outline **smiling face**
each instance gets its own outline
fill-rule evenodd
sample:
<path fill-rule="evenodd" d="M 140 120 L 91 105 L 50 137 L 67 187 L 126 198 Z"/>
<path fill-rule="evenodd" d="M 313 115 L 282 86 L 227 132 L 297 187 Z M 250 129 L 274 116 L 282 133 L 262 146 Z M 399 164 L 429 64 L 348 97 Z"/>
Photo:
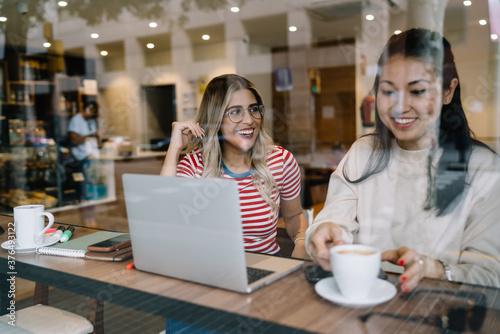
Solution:
<path fill-rule="evenodd" d="M 442 103 L 442 94 L 441 81 L 430 64 L 414 58 L 405 58 L 401 56 L 393 56 L 381 67 L 380 78 L 377 94 L 377 108 L 380 119 L 394 135 L 400 147 L 407 150 L 419 150 L 429 147 L 437 124 L 437 120 L 440 115 Z"/>
<path fill-rule="evenodd" d="M 257 99 L 249 89 L 242 89 L 234 92 L 226 110 L 229 111 L 233 108 L 238 107 L 244 108 L 244 117 L 242 121 L 238 123 L 232 122 L 226 113 L 223 117 L 220 129 L 224 139 L 223 144 L 223 149 L 226 154 L 229 151 L 236 153 L 243 153 L 247 154 L 253 147 L 260 131 L 261 119 L 256 119 L 249 114 L 248 107 L 258 104 Z"/>

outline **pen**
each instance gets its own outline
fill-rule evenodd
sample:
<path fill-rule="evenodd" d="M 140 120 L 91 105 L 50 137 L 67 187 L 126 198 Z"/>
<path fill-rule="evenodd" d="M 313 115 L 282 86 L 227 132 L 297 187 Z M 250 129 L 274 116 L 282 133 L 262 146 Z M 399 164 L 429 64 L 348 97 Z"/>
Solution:
<path fill-rule="evenodd" d="M 66 242 L 71 238 L 72 234 L 74 231 L 75 230 L 73 226 L 69 226 L 62 234 L 60 240 L 60 242 Z"/>
<path fill-rule="evenodd" d="M 65 227 L 61 225 L 57 228 L 56 232 L 54 232 L 53 236 L 57 237 L 60 241 L 61 236 L 65 230 Z"/>
<path fill-rule="evenodd" d="M 126 265 L 126 269 L 129 270 L 133 269 L 135 265 L 134 262 L 132 262 Z"/>

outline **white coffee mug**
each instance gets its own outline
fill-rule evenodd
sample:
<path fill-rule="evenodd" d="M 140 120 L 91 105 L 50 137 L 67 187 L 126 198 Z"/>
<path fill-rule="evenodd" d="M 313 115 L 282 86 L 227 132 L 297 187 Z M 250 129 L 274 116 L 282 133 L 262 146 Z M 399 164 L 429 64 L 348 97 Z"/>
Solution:
<path fill-rule="evenodd" d="M 44 205 L 22 205 L 14 208 L 14 217 L 16 240 L 17 247 L 22 248 L 35 248 L 43 243 L 44 233 L 54 224 L 54 216 L 49 212 L 44 212 Z M 45 216 L 49 219 L 48 225 L 44 227 L 45 223 Z"/>
<path fill-rule="evenodd" d="M 371 291 L 372 287 L 378 276 L 381 262 L 381 254 L 379 250 L 371 246 L 355 244 L 349 244 L 345 245 L 335 246 L 330 249 L 330 259 L 335 282 L 342 295 L 347 298 L 352 299 L 363 299 L 368 297 Z"/>

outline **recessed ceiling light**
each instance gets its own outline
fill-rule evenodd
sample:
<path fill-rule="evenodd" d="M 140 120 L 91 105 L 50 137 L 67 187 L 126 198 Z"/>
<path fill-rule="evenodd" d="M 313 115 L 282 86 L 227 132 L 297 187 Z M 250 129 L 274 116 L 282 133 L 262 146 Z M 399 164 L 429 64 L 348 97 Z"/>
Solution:
<path fill-rule="evenodd" d="M 51 45 L 51 43 L 49 42 L 44 42 L 43 45 L 45 48 L 49 48 Z"/>
<path fill-rule="evenodd" d="M 150 22 L 149 25 L 150 28 L 155 28 L 159 25 L 155 22 Z"/>
<path fill-rule="evenodd" d="M 65 1 L 58 1 L 58 6 L 63 7 L 65 7 L 69 4 Z"/>
<path fill-rule="evenodd" d="M 368 14 L 365 16 L 366 20 L 370 21 L 374 20 L 374 15 L 370 14 Z"/>
<path fill-rule="evenodd" d="M 234 6 L 232 7 L 231 8 L 231 12 L 235 13 L 239 12 L 240 8 L 239 10 L 239 7 Z"/>
<path fill-rule="evenodd" d="M 400 34 L 402 31 L 400 30 L 395 30 L 394 33 L 396 35 Z"/>
<path fill-rule="evenodd" d="M 107 56 L 108 55 L 108 51 L 104 50 L 103 49 L 100 53 L 101 56 Z"/>
<path fill-rule="evenodd" d="M 288 28 L 290 32 L 294 32 L 297 31 L 297 27 L 295 26 L 291 26 Z"/>
<path fill-rule="evenodd" d="M 6 22 L 7 20 L 7 18 L 3 16 L 0 17 L 0 22 Z"/>
<path fill-rule="evenodd" d="M 95 39 L 99 38 L 99 34 L 97 33 L 91 33 L 90 36 L 91 38 Z"/>
<path fill-rule="evenodd" d="M 146 47 L 150 49 L 152 49 L 156 46 L 152 43 L 147 43 Z"/>
<path fill-rule="evenodd" d="M 210 39 L 210 35 L 206 34 L 205 33 L 202 37 L 203 40 L 209 40 Z"/>
<path fill-rule="evenodd" d="M 485 19 L 481 19 L 480 21 L 479 19 L 479 24 L 483 26 L 487 24 L 487 21 Z"/>
<path fill-rule="evenodd" d="M 465 0 L 464 2 L 463 0 L 463 5 L 466 6 L 471 6 L 472 2 L 469 0 Z"/>
<path fill-rule="evenodd" d="M 496 34 L 491 34 L 491 39 L 494 40 L 498 40 L 499 36 Z"/>

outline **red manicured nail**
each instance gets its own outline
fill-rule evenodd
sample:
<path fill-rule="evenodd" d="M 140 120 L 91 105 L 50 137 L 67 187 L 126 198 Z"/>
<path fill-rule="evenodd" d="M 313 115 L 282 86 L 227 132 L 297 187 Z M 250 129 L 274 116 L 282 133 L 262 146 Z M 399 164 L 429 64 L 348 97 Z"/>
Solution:
<path fill-rule="evenodd" d="M 404 260 L 400 260 L 398 263 L 399 267 L 400 266 L 404 265 Z"/>
<path fill-rule="evenodd" d="M 402 285 L 402 289 L 404 292 L 408 292 L 409 291 L 409 287 L 405 284 Z"/>
<path fill-rule="evenodd" d="M 403 283 L 407 280 L 407 277 L 405 276 L 401 276 L 400 278 L 400 282 Z"/>

